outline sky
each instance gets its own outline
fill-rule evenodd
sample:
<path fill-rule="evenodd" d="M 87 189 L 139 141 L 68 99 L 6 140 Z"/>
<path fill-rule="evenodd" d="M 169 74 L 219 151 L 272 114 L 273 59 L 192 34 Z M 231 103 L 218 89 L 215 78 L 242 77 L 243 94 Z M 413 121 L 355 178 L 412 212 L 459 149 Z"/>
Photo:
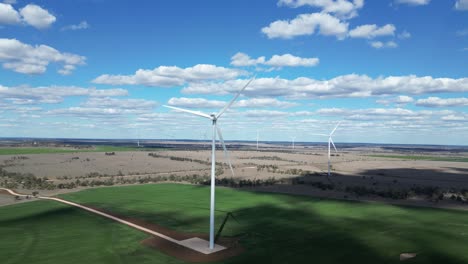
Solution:
<path fill-rule="evenodd" d="M 218 1 L 214 0 L 192 1 L 138 1 L 82 0 L 67 1 L 25 0 L 0 0 L 0 137 L 94 138 L 193 139 L 205 140 L 211 137 L 210 120 L 162 107 L 166 105 L 209 113 L 217 113 L 255 75 L 255 80 L 242 92 L 236 103 L 217 121 L 226 140 L 256 140 L 257 132 L 260 141 L 287 141 L 320 142 L 328 139 L 313 134 L 329 134 L 337 123 L 341 122 L 334 135 L 334 142 L 460 145 L 468 145 L 468 0 L 310 0 Z"/>

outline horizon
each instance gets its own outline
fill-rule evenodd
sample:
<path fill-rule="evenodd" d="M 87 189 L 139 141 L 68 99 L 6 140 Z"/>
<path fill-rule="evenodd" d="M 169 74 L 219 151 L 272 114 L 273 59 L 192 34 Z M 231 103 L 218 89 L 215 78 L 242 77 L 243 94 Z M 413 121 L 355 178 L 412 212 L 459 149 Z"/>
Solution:
<path fill-rule="evenodd" d="M 107 141 L 123 141 L 124 143 L 137 142 L 139 139 L 141 144 L 145 143 L 142 141 L 162 141 L 185 142 L 211 142 L 211 139 L 183 139 L 155 138 L 66 138 L 40 137 L 0 137 L 0 144 L 2 140 L 75 140 L 77 141 L 82 140 L 86 141 L 99 140 L 106 142 Z M 391 146 L 389 145 L 398 146 L 418 146 L 451 147 L 461 147 L 463 148 L 468 147 L 468 145 L 452 145 L 430 144 L 417 144 L 395 143 L 387 143 L 359 142 L 344 142 L 336 141 L 335 144 L 362 145 Z M 274 144 L 287 145 L 291 145 L 291 141 L 273 140 L 264 140 L 266 141 L 259 140 L 258 143 Z M 295 141 L 296 145 L 300 144 L 304 145 L 313 144 L 317 144 L 326 145 L 328 141 Z M 250 143 L 255 144 L 257 140 L 238 140 L 235 139 L 231 140 L 225 140 L 226 143 L 237 143 L 235 142 L 244 143 Z M 218 139 L 216 144 L 219 144 Z M 223 150 L 218 148 L 217 148 L 217 150 Z M 337 146 L 338 149 L 341 146 Z"/>
<path fill-rule="evenodd" d="M 322 142 L 314 133 L 330 133 L 337 122 L 344 121 L 333 136 L 335 141 L 345 143 L 465 146 L 468 142 L 468 0 L 429 1 L 399 0 L 371 1 L 358 0 L 328 1 L 273 0 L 252 3 L 251 1 L 221 2 L 212 0 L 200 2 L 172 1 L 154 1 L 142 2 L 81 0 L 67 3 L 48 0 L 0 0 L 0 74 L 0 137 L 120 139 L 125 138 L 184 138 L 188 140 L 204 140 L 212 136 L 207 120 L 166 109 L 162 105 L 185 108 L 206 113 L 218 112 L 252 76 L 258 76 L 219 121 L 225 140 L 255 140 L 258 130 L 261 142 L 288 142 L 294 136 L 297 142 Z"/>

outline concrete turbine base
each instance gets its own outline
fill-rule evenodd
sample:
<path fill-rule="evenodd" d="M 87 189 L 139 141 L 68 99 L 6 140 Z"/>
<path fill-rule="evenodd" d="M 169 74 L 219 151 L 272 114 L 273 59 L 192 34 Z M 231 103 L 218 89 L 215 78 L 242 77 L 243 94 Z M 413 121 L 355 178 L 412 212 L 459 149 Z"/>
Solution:
<path fill-rule="evenodd" d="M 212 249 L 209 248 L 209 241 L 197 237 L 193 237 L 188 239 L 179 241 L 179 244 L 198 252 L 205 254 L 210 254 L 218 252 L 222 250 L 226 249 L 226 247 L 216 244 L 214 244 L 214 248 Z"/>

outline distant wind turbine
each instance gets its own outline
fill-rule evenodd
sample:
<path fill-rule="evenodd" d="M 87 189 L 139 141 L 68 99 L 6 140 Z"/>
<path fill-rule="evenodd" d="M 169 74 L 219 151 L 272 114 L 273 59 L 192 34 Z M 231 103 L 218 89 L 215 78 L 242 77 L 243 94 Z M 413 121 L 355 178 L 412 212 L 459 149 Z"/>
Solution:
<path fill-rule="evenodd" d="M 138 129 L 137 132 L 137 147 L 140 147 L 140 134 Z"/>
<path fill-rule="evenodd" d="M 341 123 L 341 121 L 340 121 L 331 132 L 330 134 L 314 134 L 312 135 L 316 135 L 328 137 L 328 174 L 329 178 L 331 174 L 330 169 L 331 171 L 331 144 L 337 153 L 337 151 L 336 147 L 332 139 L 332 136 L 338 127 Z"/>
<path fill-rule="evenodd" d="M 212 147 L 211 170 L 211 181 L 210 204 L 210 235 L 209 248 L 214 250 L 214 222 L 215 200 L 215 172 L 216 158 L 215 154 L 216 146 L 216 136 L 218 136 L 223 148 L 224 152 L 229 164 L 231 172 L 234 177 L 234 173 L 224 141 L 222 135 L 220 128 L 217 125 L 217 121 L 226 110 L 232 105 L 242 92 L 255 78 L 255 77 L 249 80 L 245 86 L 240 90 L 237 93 L 227 105 L 217 114 L 213 113 L 209 115 L 198 111 L 194 111 L 171 106 L 163 105 L 165 107 L 173 109 L 179 111 L 188 113 L 209 119 L 211 120 L 212 126 Z"/>
<path fill-rule="evenodd" d="M 295 141 L 296 137 L 291 137 L 292 141 L 292 149 L 295 149 Z"/>
<path fill-rule="evenodd" d="M 257 128 L 256 146 L 257 151 L 259 147 L 259 131 Z"/>

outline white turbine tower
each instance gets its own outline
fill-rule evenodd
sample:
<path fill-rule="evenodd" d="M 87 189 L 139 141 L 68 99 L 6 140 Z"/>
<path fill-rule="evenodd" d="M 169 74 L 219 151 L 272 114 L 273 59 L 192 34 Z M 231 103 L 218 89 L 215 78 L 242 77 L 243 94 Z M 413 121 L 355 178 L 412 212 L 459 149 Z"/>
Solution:
<path fill-rule="evenodd" d="M 232 174 L 234 175 L 231 163 L 229 159 L 228 153 L 224 142 L 220 128 L 217 125 L 217 121 L 221 116 L 235 101 L 239 96 L 242 91 L 255 79 L 255 77 L 248 81 L 246 85 L 240 90 L 237 93 L 227 105 L 217 114 L 213 113 L 209 115 L 198 111 L 193 111 L 176 107 L 169 106 L 163 105 L 165 107 L 203 117 L 211 120 L 212 126 L 212 148 L 211 171 L 210 210 L 210 235 L 209 248 L 214 250 L 214 222 L 215 200 L 215 164 L 216 166 L 215 153 L 216 136 L 217 134 L 224 150 L 225 155 L 228 161 Z"/>
<path fill-rule="evenodd" d="M 291 137 L 292 141 L 292 149 L 295 149 L 295 141 L 296 137 Z"/>
<path fill-rule="evenodd" d="M 314 134 L 312 135 L 316 135 L 328 137 L 328 174 L 329 178 L 331 174 L 330 170 L 331 168 L 331 144 L 337 153 L 337 151 L 336 147 L 332 139 L 332 136 L 340 124 L 342 122 L 340 121 L 331 132 L 331 133 L 327 135 L 328 134 Z"/>
<path fill-rule="evenodd" d="M 259 147 L 259 131 L 257 128 L 256 146 L 257 151 Z"/>

